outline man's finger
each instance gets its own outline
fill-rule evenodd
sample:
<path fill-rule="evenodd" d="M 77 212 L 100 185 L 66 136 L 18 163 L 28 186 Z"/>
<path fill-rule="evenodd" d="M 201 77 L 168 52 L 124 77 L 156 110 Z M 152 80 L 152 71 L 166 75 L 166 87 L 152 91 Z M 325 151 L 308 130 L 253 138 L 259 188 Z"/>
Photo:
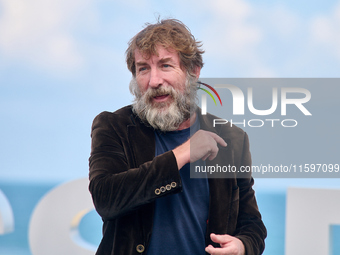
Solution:
<path fill-rule="evenodd" d="M 237 251 L 233 248 L 216 248 L 210 245 L 207 247 L 206 247 L 205 251 L 210 254 L 215 255 L 232 255 L 237 254 Z"/>
<path fill-rule="evenodd" d="M 209 133 L 214 139 L 217 143 L 224 147 L 228 146 L 227 145 L 227 144 L 221 137 L 216 134 L 212 132 L 209 132 Z"/>
<path fill-rule="evenodd" d="M 210 160 L 212 160 L 217 156 L 218 152 L 218 148 L 210 154 L 208 158 Z"/>
<path fill-rule="evenodd" d="M 229 235 L 225 234 L 221 235 L 219 235 L 212 233 L 210 236 L 211 240 L 216 243 L 223 244 L 227 243 L 233 240 L 233 237 Z"/>
<path fill-rule="evenodd" d="M 204 161 L 209 157 L 211 156 L 211 153 L 209 153 L 205 155 L 202 159 Z"/>

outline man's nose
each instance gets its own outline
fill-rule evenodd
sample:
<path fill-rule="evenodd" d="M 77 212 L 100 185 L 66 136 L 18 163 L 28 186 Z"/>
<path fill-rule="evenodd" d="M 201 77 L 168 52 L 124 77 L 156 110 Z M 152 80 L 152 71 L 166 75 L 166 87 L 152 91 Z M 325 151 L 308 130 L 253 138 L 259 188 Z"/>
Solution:
<path fill-rule="evenodd" d="M 152 69 L 150 73 L 150 75 L 149 86 L 153 88 L 156 88 L 162 85 L 163 83 L 163 78 L 162 78 L 160 70 L 154 69 Z"/>

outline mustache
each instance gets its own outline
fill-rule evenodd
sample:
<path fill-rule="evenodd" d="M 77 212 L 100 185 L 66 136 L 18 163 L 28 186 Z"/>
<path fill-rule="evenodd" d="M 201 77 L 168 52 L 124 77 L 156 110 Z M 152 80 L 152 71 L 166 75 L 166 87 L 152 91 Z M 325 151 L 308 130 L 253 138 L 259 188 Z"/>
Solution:
<path fill-rule="evenodd" d="M 144 96 L 147 101 L 151 101 L 154 97 L 161 96 L 170 95 L 168 96 L 174 97 L 174 95 L 175 93 L 173 88 L 171 87 L 162 87 L 162 86 L 158 88 L 150 88 L 145 92 Z"/>

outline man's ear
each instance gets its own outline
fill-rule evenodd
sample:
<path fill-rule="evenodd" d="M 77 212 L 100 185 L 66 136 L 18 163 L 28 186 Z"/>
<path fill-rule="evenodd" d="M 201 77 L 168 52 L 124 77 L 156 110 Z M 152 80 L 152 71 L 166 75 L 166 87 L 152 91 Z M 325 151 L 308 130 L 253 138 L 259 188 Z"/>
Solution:
<path fill-rule="evenodd" d="M 197 80 L 198 80 L 200 75 L 201 67 L 197 66 L 196 65 L 193 71 L 194 75 L 195 73 L 196 79 Z"/>

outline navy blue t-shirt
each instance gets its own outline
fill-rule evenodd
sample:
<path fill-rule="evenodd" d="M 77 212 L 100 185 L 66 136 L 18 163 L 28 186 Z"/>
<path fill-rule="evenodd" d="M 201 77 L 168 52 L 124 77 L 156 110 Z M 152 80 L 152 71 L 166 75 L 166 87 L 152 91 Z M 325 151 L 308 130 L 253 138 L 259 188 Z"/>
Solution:
<path fill-rule="evenodd" d="M 206 223 L 208 218 L 209 196 L 209 192 L 208 179 L 204 178 L 200 179 L 194 179 L 190 178 L 190 165 L 187 164 L 181 168 L 180 173 L 183 188 L 182 192 L 156 199 L 155 206 L 154 222 L 151 239 L 147 254 L 150 255 L 163 255 L 186 254 L 205 255 L 205 245 Z M 163 132 L 155 131 L 156 149 L 156 156 L 173 149 L 186 141 L 190 136 L 190 128 L 182 130 L 167 132 Z M 191 131 L 199 129 L 199 122 L 196 120 L 195 124 L 191 127 Z M 203 165 L 202 161 L 196 163 Z"/>

